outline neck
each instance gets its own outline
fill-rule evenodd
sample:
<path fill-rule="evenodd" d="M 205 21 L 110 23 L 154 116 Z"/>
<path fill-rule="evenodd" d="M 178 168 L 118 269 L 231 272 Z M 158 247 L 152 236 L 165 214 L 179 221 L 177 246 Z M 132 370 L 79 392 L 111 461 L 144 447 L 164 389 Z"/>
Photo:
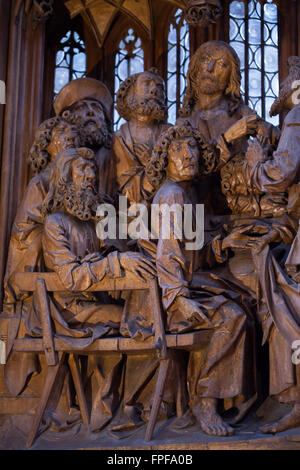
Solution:
<path fill-rule="evenodd" d="M 173 177 L 169 175 L 167 177 L 170 181 L 174 182 L 180 186 L 186 193 L 188 192 L 193 182 L 193 180 L 185 181 L 179 181 L 175 176 Z"/>
<path fill-rule="evenodd" d="M 131 126 L 138 128 L 142 128 L 147 127 L 152 124 L 153 126 L 154 121 L 152 117 L 150 116 L 141 115 L 137 115 L 137 116 L 132 117 L 129 122 Z"/>
<path fill-rule="evenodd" d="M 197 98 L 196 108 L 200 110 L 212 109 L 213 108 L 219 105 L 223 100 L 224 99 L 223 92 L 219 92 L 219 93 L 211 95 L 203 94 L 199 94 Z"/>

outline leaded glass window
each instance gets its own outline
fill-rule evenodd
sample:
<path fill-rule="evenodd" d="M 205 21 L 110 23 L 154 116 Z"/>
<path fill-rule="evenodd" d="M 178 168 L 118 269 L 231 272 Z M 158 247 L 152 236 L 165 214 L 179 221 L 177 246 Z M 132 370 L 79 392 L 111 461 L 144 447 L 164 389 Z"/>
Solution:
<path fill-rule="evenodd" d="M 278 12 L 276 4 L 271 0 L 246 0 L 244 1 L 232 1 L 230 5 L 230 44 L 236 51 L 241 61 L 242 81 L 242 85 L 241 89 L 246 104 L 257 111 L 259 115 L 270 122 L 275 125 L 279 125 L 279 116 L 270 118 L 269 111 L 272 104 L 279 91 L 279 75 L 278 71 L 279 65 L 278 32 Z"/>
<path fill-rule="evenodd" d="M 86 61 L 85 44 L 76 31 L 68 31 L 66 35 L 61 39 L 58 50 L 56 54 L 56 60 L 54 84 L 54 98 L 65 85 L 72 80 L 79 78 L 85 77 L 86 73 Z"/>
<path fill-rule="evenodd" d="M 115 84 L 114 105 L 116 104 L 116 94 L 122 82 L 131 75 L 145 71 L 144 70 L 144 53 L 141 40 L 134 31 L 133 29 L 129 29 L 120 42 L 115 58 Z M 114 131 L 118 130 L 125 121 L 124 119 L 120 117 L 114 106 Z"/>
<path fill-rule="evenodd" d="M 168 108 L 168 121 L 173 124 L 175 124 L 179 109 L 181 106 L 186 86 L 186 79 L 190 55 L 189 38 L 189 29 L 184 17 L 184 12 L 180 9 L 178 9 L 175 14 L 170 25 L 168 40 L 167 73 L 167 86 Z"/>

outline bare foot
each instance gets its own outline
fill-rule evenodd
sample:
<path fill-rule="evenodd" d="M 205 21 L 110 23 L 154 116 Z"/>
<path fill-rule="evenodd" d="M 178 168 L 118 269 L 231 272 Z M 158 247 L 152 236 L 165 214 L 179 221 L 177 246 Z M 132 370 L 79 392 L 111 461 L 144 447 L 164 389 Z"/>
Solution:
<path fill-rule="evenodd" d="M 202 429 L 206 434 L 214 436 L 230 436 L 234 434 L 234 429 L 223 421 L 221 417 L 217 412 L 217 399 L 211 398 L 203 398 L 197 408 L 193 408 L 193 412 L 197 418 Z"/>
<path fill-rule="evenodd" d="M 296 404 L 293 408 L 290 413 L 289 413 L 278 421 L 274 423 L 265 425 L 260 428 L 260 431 L 267 434 L 274 434 L 285 431 L 285 430 L 293 428 L 300 426 L 300 405 Z"/>

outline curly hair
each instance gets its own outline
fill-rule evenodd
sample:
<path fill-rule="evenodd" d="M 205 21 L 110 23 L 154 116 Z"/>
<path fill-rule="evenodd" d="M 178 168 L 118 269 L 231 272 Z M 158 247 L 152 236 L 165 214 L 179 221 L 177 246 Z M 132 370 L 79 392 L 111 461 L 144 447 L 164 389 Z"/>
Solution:
<path fill-rule="evenodd" d="M 187 85 L 182 107 L 179 111 L 180 117 L 189 117 L 196 101 L 196 80 L 199 68 L 199 59 L 204 50 L 208 50 L 212 47 L 224 48 L 232 66 L 231 74 L 228 85 L 225 91 L 225 96 L 229 97 L 229 114 L 233 115 L 241 103 L 243 103 L 240 90 L 241 83 L 240 60 L 235 50 L 228 44 L 226 42 L 213 40 L 205 43 L 200 46 L 192 57 L 189 64 L 187 75 Z"/>
<path fill-rule="evenodd" d="M 164 132 L 161 135 L 157 144 L 154 148 L 150 159 L 147 163 L 145 170 L 146 176 L 156 191 L 165 179 L 166 174 L 166 170 L 168 163 L 168 154 L 169 148 L 172 142 L 178 140 L 191 137 L 195 139 L 201 154 L 200 161 L 200 170 L 202 174 L 209 174 L 215 166 L 216 162 L 216 154 L 212 146 L 208 143 L 200 132 L 189 125 L 180 126 L 176 125 L 170 127 Z"/>
<path fill-rule="evenodd" d="M 158 74 L 158 69 L 153 67 L 146 71 L 134 74 L 130 76 L 122 82 L 118 91 L 116 95 L 116 109 L 121 117 L 127 121 L 130 120 L 132 113 L 127 98 L 128 98 L 128 94 L 132 86 L 136 83 L 138 76 L 145 73 L 149 73 L 154 75 L 158 78 L 164 83 L 163 78 Z"/>
<path fill-rule="evenodd" d="M 43 122 L 39 127 L 35 135 L 35 139 L 29 152 L 28 161 L 35 175 L 45 169 L 50 161 L 51 157 L 47 150 L 51 141 L 52 132 L 55 127 L 62 121 L 62 117 L 53 117 Z"/>

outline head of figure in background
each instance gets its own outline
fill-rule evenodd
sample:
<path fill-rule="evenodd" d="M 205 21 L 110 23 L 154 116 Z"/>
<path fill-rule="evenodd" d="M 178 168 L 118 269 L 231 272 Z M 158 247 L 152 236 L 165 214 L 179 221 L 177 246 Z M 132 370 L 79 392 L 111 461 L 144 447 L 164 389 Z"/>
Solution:
<path fill-rule="evenodd" d="M 161 76 L 158 74 L 156 69 L 149 69 L 151 70 L 132 75 L 127 78 L 121 85 L 117 93 L 116 102 L 117 103 L 116 108 L 121 117 L 128 121 L 135 117 L 138 119 L 146 119 L 150 121 L 164 122 L 167 118 L 166 94 L 165 89 L 165 84 Z"/>
<path fill-rule="evenodd" d="M 229 111 L 233 114 L 242 101 L 240 90 L 241 82 L 240 61 L 234 49 L 228 44 L 222 41 L 210 41 L 201 45 L 192 57 L 189 64 L 187 75 L 187 86 L 182 108 L 179 112 L 181 117 L 189 116 L 198 100 L 201 95 L 208 95 L 212 96 L 221 94 L 224 97 L 228 98 L 229 106 Z"/>
<path fill-rule="evenodd" d="M 59 92 L 54 103 L 54 108 L 57 115 L 61 115 L 66 121 L 77 124 L 80 128 L 81 144 L 95 150 L 95 151 L 102 147 L 110 148 L 112 132 L 112 97 L 107 87 L 100 81 L 90 78 L 81 78 L 70 82 Z"/>
<path fill-rule="evenodd" d="M 54 160 L 58 154 L 67 149 L 80 146 L 80 142 L 81 140 L 78 125 L 66 121 L 60 117 L 54 117 L 43 122 L 39 127 L 36 133 L 34 141 L 29 153 L 29 161 L 34 173 L 38 173 L 47 167 L 48 163 Z"/>
<path fill-rule="evenodd" d="M 43 214 L 47 215 L 57 211 L 64 211 L 76 217 L 81 220 L 86 221 L 93 219 L 96 215 L 97 208 L 100 202 L 97 190 L 97 168 L 93 150 L 86 148 L 72 148 L 63 152 L 54 160 L 52 168 L 49 186 L 49 190 L 43 204 Z"/>
<path fill-rule="evenodd" d="M 289 74 L 287 78 L 283 82 L 280 87 L 279 97 L 274 101 L 270 110 L 270 116 L 275 116 L 279 114 L 283 111 L 289 111 L 295 107 L 296 105 L 300 104 L 300 56 L 293 56 L 288 59 Z"/>
<path fill-rule="evenodd" d="M 146 173 L 149 180 L 154 188 L 158 189 L 165 179 L 168 178 L 175 182 L 192 181 L 201 173 L 204 166 L 204 161 L 206 157 L 210 155 L 210 150 L 202 135 L 195 129 L 190 126 L 177 126 L 175 125 L 167 129 L 160 137 L 159 141 L 155 147 L 151 158 L 147 164 L 146 169 Z"/>

